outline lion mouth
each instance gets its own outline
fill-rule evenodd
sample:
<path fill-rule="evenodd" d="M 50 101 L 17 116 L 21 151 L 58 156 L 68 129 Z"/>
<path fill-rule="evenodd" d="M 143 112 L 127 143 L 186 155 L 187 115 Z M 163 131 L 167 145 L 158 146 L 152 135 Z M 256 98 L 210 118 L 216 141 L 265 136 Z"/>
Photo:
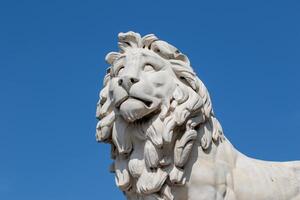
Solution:
<path fill-rule="evenodd" d="M 147 106 L 145 107 L 150 108 L 153 103 L 151 100 L 148 100 L 137 97 L 129 97 L 129 98 L 137 100 L 142 102 Z"/>
<path fill-rule="evenodd" d="M 151 108 L 153 104 L 153 101 L 139 97 L 132 96 L 129 96 L 125 97 L 116 104 L 116 106 L 119 110 L 121 106 L 125 101 L 129 100 L 133 99 L 131 100 L 136 100 L 142 102 L 147 108 Z"/>
<path fill-rule="evenodd" d="M 147 98 L 132 96 L 128 96 L 128 97 L 123 99 L 123 101 L 119 103 L 119 107 L 116 107 L 119 109 L 120 113 L 126 121 L 131 122 L 141 119 L 151 113 L 159 107 L 159 103 L 154 100 L 147 99 Z"/>

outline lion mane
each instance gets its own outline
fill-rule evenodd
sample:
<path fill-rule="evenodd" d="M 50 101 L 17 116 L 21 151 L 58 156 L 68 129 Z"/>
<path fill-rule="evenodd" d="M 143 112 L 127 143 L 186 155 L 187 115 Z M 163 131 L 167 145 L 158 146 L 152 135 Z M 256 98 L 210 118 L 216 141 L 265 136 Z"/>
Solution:
<path fill-rule="evenodd" d="M 196 149 L 195 145 L 198 141 L 204 152 L 209 150 L 212 145 L 221 142 L 225 139 L 220 124 L 214 115 L 209 94 L 203 83 L 193 71 L 188 58 L 176 48 L 164 41 L 158 39 L 155 35 L 151 34 L 141 37 L 139 34 L 132 32 L 118 34 L 119 52 L 111 52 L 105 57 L 108 64 L 113 65 L 114 61 L 118 58 L 130 48 L 148 48 L 170 63 L 177 78 L 176 83 L 177 86 L 170 101 L 161 105 L 159 110 L 142 119 L 129 123 L 122 119 L 115 111 L 114 101 L 111 94 L 115 84 L 117 84 L 117 78 L 115 77 L 111 67 L 109 67 L 104 79 L 103 88 L 100 93 L 100 99 L 97 104 L 97 108 L 96 117 L 100 120 L 97 125 L 96 130 L 96 141 L 109 143 L 111 147 L 111 157 L 114 161 L 110 168 L 111 172 L 115 173 L 115 180 L 118 187 L 124 192 L 128 199 L 165 199 L 169 200 L 174 199 L 172 187 L 177 187 L 184 186 L 188 178 L 185 166 L 189 159 L 191 152 Z"/>

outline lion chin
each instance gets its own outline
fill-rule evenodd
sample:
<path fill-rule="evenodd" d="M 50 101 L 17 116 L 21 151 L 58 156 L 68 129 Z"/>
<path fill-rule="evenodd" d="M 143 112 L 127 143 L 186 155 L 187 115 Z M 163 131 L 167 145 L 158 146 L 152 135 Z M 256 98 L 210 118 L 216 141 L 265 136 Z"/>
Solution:
<path fill-rule="evenodd" d="M 123 102 L 120 106 L 120 113 L 123 118 L 128 122 L 133 122 L 137 120 L 141 119 L 146 116 L 158 109 L 158 105 L 152 102 L 147 102 L 134 98 L 129 98 Z"/>

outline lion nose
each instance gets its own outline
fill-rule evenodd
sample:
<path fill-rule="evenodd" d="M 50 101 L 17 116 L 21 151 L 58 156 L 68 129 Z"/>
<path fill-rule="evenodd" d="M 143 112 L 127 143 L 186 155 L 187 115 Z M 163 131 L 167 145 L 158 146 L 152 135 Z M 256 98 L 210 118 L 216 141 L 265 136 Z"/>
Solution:
<path fill-rule="evenodd" d="M 119 77 L 118 84 L 121 86 L 126 90 L 129 91 L 132 85 L 140 81 L 139 80 L 139 79 L 135 77 L 125 76 L 124 76 L 120 78 Z"/>

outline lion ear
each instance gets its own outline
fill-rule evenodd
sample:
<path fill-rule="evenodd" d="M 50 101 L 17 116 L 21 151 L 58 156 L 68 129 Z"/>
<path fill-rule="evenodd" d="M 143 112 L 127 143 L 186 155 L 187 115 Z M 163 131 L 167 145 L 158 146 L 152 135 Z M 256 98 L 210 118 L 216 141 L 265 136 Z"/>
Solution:
<path fill-rule="evenodd" d="M 156 53 L 162 57 L 166 58 L 167 59 L 175 59 L 176 54 L 179 52 L 175 47 L 170 44 L 166 42 L 161 40 L 156 40 L 158 41 L 154 41 L 151 46 L 151 50 L 152 50 Z"/>
<path fill-rule="evenodd" d="M 183 61 L 186 65 L 190 65 L 190 62 L 186 55 L 182 54 L 177 48 L 170 44 L 164 41 L 160 40 L 158 40 L 154 35 L 150 35 L 144 38 L 151 42 L 150 45 L 148 45 L 152 50 L 161 56 L 167 59 L 173 59 Z"/>

